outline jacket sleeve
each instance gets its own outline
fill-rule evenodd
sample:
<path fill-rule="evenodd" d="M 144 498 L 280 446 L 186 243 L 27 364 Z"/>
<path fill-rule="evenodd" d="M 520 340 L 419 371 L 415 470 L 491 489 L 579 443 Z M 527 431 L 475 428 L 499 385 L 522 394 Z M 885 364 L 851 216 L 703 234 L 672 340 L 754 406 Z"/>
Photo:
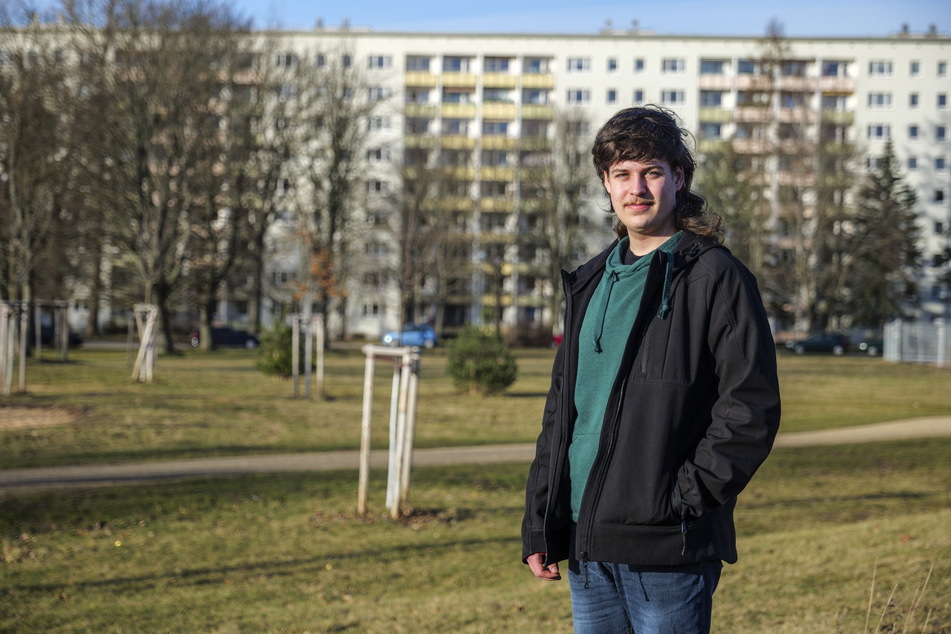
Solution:
<path fill-rule="evenodd" d="M 547 398 L 542 421 L 542 428 L 537 440 L 535 457 L 530 468 L 526 488 L 526 508 L 521 530 L 522 536 L 522 557 L 523 563 L 529 555 L 547 551 L 545 535 L 545 519 L 548 502 L 553 457 L 552 453 L 557 424 L 560 399 L 563 385 L 562 364 L 565 345 L 558 348 L 553 366 L 551 385 Z"/>
<path fill-rule="evenodd" d="M 681 467 L 673 501 L 686 517 L 698 517 L 729 501 L 740 493 L 770 452 L 780 421 L 780 398 L 776 362 L 776 349 L 755 279 L 747 269 L 731 257 L 731 264 L 709 280 L 709 326 L 707 344 L 713 356 L 717 378 L 717 395 L 712 407 L 709 425 L 691 457 Z"/>

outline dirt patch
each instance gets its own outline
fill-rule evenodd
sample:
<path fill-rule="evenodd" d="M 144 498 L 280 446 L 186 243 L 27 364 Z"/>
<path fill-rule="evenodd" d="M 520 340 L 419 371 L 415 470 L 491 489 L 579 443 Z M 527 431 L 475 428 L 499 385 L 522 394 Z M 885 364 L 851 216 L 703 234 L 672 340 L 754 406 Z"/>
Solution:
<path fill-rule="evenodd" d="M 74 423 L 78 420 L 79 415 L 72 411 L 62 408 L 30 407 L 2 407 L 0 411 L 0 431 L 8 431 L 67 425 Z"/>

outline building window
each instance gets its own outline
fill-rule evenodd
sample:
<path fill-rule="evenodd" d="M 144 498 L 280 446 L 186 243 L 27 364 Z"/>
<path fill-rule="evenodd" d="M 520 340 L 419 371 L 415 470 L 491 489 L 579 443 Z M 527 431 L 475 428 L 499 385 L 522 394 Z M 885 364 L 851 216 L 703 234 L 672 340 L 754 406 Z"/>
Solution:
<path fill-rule="evenodd" d="M 909 125 L 908 130 L 908 135 L 909 139 L 919 139 L 919 125 Z"/>
<path fill-rule="evenodd" d="M 825 61 L 822 66 L 822 76 L 827 77 L 843 77 L 847 76 L 847 62 L 841 61 Z"/>
<path fill-rule="evenodd" d="M 567 103 L 574 105 L 586 105 L 590 103 L 590 91 L 585 89 L 569 89 L 567 93 Z"/>
<path fill-rule="evenodd" d="M 367 151 L 367 161 L 371 163 L 384 163 L 389 161 L 390 154 L 388 148 L 382 147 L 380 148 L 372 148 Z"/>
<path fill-rule="evenodd" d="M 700 93 L 700 106 L 708 108 L 718 108 L 722 106 L 723 91 L 712 91 L 702 90 Z"/>
<path fill-rule="evenodd" d="M 607 89 L 606 102 L 609 104 L 613 104 L 617 103 L 617 89 Z"/>
<path fill-rule="evenodd" d="M 937 107 L 941 109 L 947 108 L 947 93 L 938 93 L 937 98 Z"/>
<path fill-rule="evenodd" d="M 617 71 L 618 67 L 618 62 L 617 58 L 612 57 L 607 60 L 607 72 L 613 72 Z"/>
<path fill-rule="evenodd" d="M 934 169 L 937 171 L 944 171 L 946 168 L 946 161 L 945 157 L 936 157 L 934 163 Z"/>
<path fill-rule="evenodd" d="M 514 99 L 512 97 L 512 92 L 507 89 L 483 88 L 483 103 L 514 103 Z"/>
<path fill-rule="evenodd" d="M 918 76 L 920 73 L 920 62 L 916 60 L 910 62 L 910 67 L 909 74 L 912 76 Z"/>
<path fill-rule="evenodd" d="M 488 136 L 505 136 L 508 132 L 508 122 L 504 121 L 483 121 L 483 135 Z"/>
<path fill-rule="evenodd" d="M 406 70 L 410 72 L 427 72 L 430 70 L 431 58 L 423 56 L 409 56 L 407 59 Z"/>
<path fill-rule="evenodd" d="M 738 65 L 738 74 L 757 74 L 757 64 L 752 60 L 739 60 Z"/>
<path fill-rule="evenodd" d="M 700 136 L 704 139 L 718 139 L 722 138 L 722 124 L 713 122 L 700 122 Z"/>
<path fill-rule="evenodd" d="M 429 102 L 429 96 L 430 94 L 428 89 L 414 88 L 409 88 L 406 90 L 405 97 L 406 103 L 424 104 Z"/>
<path fill-rule="evenodd" d="M 909 93 L 909 108 L 918 108 L 919 104 L 919 93 Z"/>
<path fill-rule="evenodd" d="M 524 89 L 522 96 L 522 104 L 543 105 L 547 105 L 549 101 L 549 91 L 536 89 Z"/>
<path fill-rule="evenodd" d="M 700 74 L 705 75 L 723 75 L 726 63 L 724 60 L 716 60 L 702 59 L 700 63 Z"/>
<path fill-rule="evenodd" d="M 367 189 L 368 193 L 385 194 L 389 193 L 390 189 L 389 183 L 386 181 L 373 180 L 375 181 L 367 181 Z"/>
<path fill-rule="evenodd" d="M 943 235 L 944 231 L 943 222 L 939 221 L 935 221 L 933 226 L 934 228 L 934 234 L 937 235 Z"/>
<path fill-rule="evenodd" d="M 326 57 L 323 53 L 318 53 L 315 57 L 315 66 L 318 68 L 322 68 L 326 66 Z"/>
<path fill-rule="evenodd" d="M 869 76 L 891 76 L 892 74 L 893 65 L 891 61 L 878 60 L 869 62 Z"/>
<path fill-rule="evenodd" d="M 368 58 L 368 68 L 376 70 L 388 69 L 392 67 L 392 57 L 388 55 L 370 55 Z"/>
<path fill-rule="evenodd" d="M 382 130 L 389 129 L 390 125 L 390 118 L 386 116 L 369 116 L 367 119 L 367 126 L 368 130 Z"/>
<path fill-rule="evenodd" d="M 847 110 L 847 98 L 845 95 L 827 94 L 823 94 L 821 100 L 821 108 L 824 110 L 829 110 L 843 112 Z"/>
<path fill-rule="evenodd" d="M 943 202 L 945 198 L 945 193 L 943 189 L 936 189 L 934 192 L 934 202 Z"/>
<path fill-rule="evenodd" d="M 644 89 L 635 89 L 633 92 L 633 96 L 632 103 L 635 105 L 643 104 L 645 100 L 644 97 Z"/>
<path fill-rule="evenodd" d="M 635 58 L 633 66 L 634 68 L 634 72 L 643 72 L 645 67 L 645 60 L 642 58 Z"/>
<path fill-rule="evenodd" d="M 667 73 L 685 73 L 685 60 L 682 58 L 664 58 L 662 61 L 662 72 Z"/>
<path fill-rule="evenodd" d="M 663 90 L 661 93 L 661 100 L 663 105 L 676 106 L 682 105 L 685 103 L 684 90 Z"/>
<path fill-rule="evenodd" d="M 545 58 L 525 58 L 523 62 L 523 73 L 528 74 L 547 74 L 549 71 L 549 60 Z"/>
<path fill-rule="evenodd" d="M 874 109 L 883 109 L 890 108 L 892 104 L 892 95 L 888 92 L 874 92 L 868 94 L 868 107 Z"/>
<path fill-rule="evenodd" d="M 937 74 L 939 77 L 943 77 L 947 76 L 948 72 L 948 66 L 947 62 L 942 61 L 937 63 Z"/>
<path fill-rule="evenodd" d="M 468 58 L 455 56 L 450 56 L 443 59 L 443 72 L 452 73 L 465 73 L 469 72 L 470 66 L 470 59 Z"/>
<path fill-rule="evenodd" d="M 867 129 L 867 138 L 870 140 L 886 140 L 890 138 L 890 126 L 885 124 L 875 124 L 873 125 L 869 125 Z"/>
<path fill-rule="evenodd" d="M 947 131 L 945 126 L 941 125 L 935 127 L 935 141 L 943 142 L 947 140 Z"/>
<path fill-rule="evenodd" d="M 510 59 L 503 57 L 486 57 L 484 61 L 484 72 L 491 73 L 508 73 L 510 66 Z"/>
<path fill-rule="evenodd" d="M 299 59 L 294 53 L 283 53 L 276 56 L 276 66 L 279 68 L 293 68 L 297 66 Z"/>
<path fill-rule="evenodd" d="M 568 72 L 590 72 L 590 58 L 584 57 L 572 57 L 567 59 L 567 68 Z"/>
<path fill-rule="evenodd" d="M 372 87 L 368 89 L 368 96 L 370 101 L 378 101 L 388 99 L 392 94 L 392 90 L 390 87 L 382 86 Z"/>
<path fill-rule="evenodd" d="M 906 162 L 906 166 L 909 171 L 913 171 L 917 170 L 918 164 L 917 157 L 913 156 L 909 156 Z"/>
<path fill-rule="evenodd" d="M 343 67 L 348 68 L 352 65 L 352 56 L 348 54 L 346 54 L 342 56 L 342 63 Z"/>
<path fill-rule="evenodd" d="M 468 104 L 473 102 L 473 93 L 468 89 L 444 88 L 442 95 L 442 103 L 459 104 Z"/>

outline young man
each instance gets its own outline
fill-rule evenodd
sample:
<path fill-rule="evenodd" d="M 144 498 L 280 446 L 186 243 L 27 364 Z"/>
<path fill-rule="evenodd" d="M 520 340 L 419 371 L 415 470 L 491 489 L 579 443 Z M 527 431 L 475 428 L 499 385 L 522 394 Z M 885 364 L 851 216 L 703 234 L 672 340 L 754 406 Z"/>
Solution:
<path fill-rule="evenodd" d="M 559 562 L 567 558 L 575 632 L 602 633 L 707 632 L 710 628 L 712 600 L 723 562 L 737 561 L 733 515 L 736 498 L 769 453 L 779 424 L 780 404 L 774 344 L 756 283 L 750 272 L 719 243 L 721 218 L 706 211 L 703 199 L 689 191 L 696 165 L 675 117 L 663 108 L 647 107 L 621 110 L 599 130 L 591 153 L 616 217 L 619 241 L 572 273 L 562 273 L 567 298 L 563 341 L 556 355 L 542 429 L 527 484 L 526 512 L 522 527 L 523 559 L 539 579 L 560 580 Z"/>

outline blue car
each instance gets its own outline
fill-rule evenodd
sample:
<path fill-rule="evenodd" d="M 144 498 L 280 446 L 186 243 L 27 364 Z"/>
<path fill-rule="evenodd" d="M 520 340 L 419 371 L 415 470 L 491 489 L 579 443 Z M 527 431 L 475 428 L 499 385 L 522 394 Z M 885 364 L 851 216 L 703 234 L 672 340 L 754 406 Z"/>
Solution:
<path fill-rule="evenodd" d="M 431 348 L 435 347 L 437 340 L 436 334 L 433 328 L 426 324 L 406 324 L 401 332 L 397 331 L 391 331 L 384 334 L 382 338 L 382 344 L 389 346 L 402 346 Z"/>

